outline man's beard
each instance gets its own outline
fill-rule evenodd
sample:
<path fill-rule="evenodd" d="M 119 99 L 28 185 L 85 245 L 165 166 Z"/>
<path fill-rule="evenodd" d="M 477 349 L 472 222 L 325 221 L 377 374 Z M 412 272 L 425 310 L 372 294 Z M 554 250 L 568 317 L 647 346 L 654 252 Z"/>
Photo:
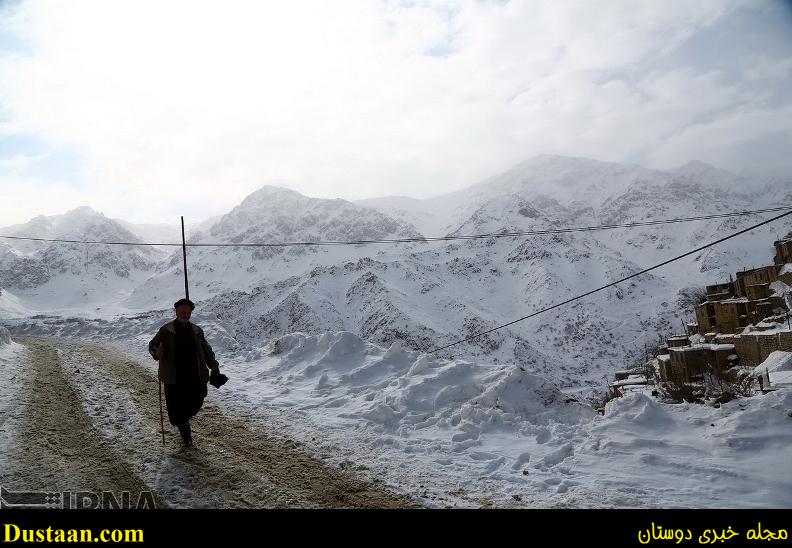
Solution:
<path fill-rule="evenodd" d="M 179 318 L 177 316 L 176 320 L 182 323 L 188 323 L 189 321 L 189 319 L 185 319 Z"/>

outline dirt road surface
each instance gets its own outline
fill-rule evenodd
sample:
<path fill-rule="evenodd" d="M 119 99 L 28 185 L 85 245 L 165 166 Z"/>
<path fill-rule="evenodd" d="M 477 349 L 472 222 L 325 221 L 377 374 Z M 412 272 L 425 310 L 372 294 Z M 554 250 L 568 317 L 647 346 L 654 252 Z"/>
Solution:
<path fill-rule="evenodd" d="M 24 336 L 13 339 L 29 348 L 27 374 L 17 376 L 19 400 L 4 425 L 13 429 L 0 475 L 0 485 L 9 490 L 112 492 L 120 499 L 120 493 L 127 491 L 134 506 L 141 492 L 150 492 L 157 507 L 224 508 L 403 508 L 420 506 L 412 499 L 355 476 L 355 471 L 333 469 L 300 450 L 300 444 L 268 431 L 268 425 L 254 414 L 230 416 L 208 398 L 198 416 L 192 420 L 195 447 L 182 448 L 176 429 L 165 420 L 166 441 L 163 448 L 159 413 L 158 382 L 154 373 L 138 362 L 102 345 L 39 337 Z"/>

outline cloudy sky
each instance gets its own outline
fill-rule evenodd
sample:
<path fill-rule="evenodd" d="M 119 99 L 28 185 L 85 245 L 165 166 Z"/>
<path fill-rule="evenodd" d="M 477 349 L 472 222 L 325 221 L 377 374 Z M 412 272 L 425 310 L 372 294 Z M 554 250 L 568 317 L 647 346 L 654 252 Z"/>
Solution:
<path fill-rule="evenodd" d="M 550 153 L 669 168 L 697 159 L 741 173 L 779 175 L 792 173 L 792 2 L 779 0 L 401 1 L 222 1 L 0 0 L 0 226 L 25 221 L 38 214 L 56 214 L 86 203 L 108 215 L 138 222 L 177 222 L 179 214 L 194 220 L 225 212 L 262 184 L 279 184 L 313 196 L 355 199 L 383 195 L 431 196 L 470 185 L 537 154 Z"/>

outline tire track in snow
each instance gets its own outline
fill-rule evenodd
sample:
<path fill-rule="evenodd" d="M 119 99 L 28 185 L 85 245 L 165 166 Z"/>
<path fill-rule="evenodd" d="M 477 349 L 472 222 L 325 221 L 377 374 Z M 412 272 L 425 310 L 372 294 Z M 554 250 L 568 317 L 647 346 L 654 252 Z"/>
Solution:
<path fill-rule="evenodd" d="M 121 491 L 130 491 L 132 505 L 136 503 L 141 492 L 151 490 L 144 481 L 124 464 L 123 454 L 105 440 L 94 426 L 92 419 L 85 412 L 78 392 L 73 387 L 53 345 L 45 341 L 28 337 L 21 337 L 17 339 L 29 349 L 29 374 L 22 384 L 23 390 L 20 420 L 9 449 L 8 468 L 3 471 L 4 486 L 21 491 L 85 491 L 97 493 L 104 491 L 112 491 L 120 501 Z M 154 493 L 156 506 L 163 507 L 168 505 Z"/>
<path fill-rule="evenodd" d="M 335 470 L 302 452 L 298 443 L 289 440 L 280 441 L 267 434 L 267 425 L 254 415 L 230 416 L 224 414 L 214 402 L 210 392 L 199 415 L 192 420 L 196 448 L 182 449 L 175 429 L 166 422 L 166 448 L 162 447 L 159 420 L 157 377 L 141 364 L 100 345 L 53 339 L 30 339 L 40 345 L 58 345 L 65 364 L 79 370 L 82 401 L 103 436 L 123 453 L 130 465 L 171 505 L 194 507 L 241 507 L 386 508 L 419 506 L 408 497 L 395 494 L 380 486 L 358 479 L 348 470 Z"/>

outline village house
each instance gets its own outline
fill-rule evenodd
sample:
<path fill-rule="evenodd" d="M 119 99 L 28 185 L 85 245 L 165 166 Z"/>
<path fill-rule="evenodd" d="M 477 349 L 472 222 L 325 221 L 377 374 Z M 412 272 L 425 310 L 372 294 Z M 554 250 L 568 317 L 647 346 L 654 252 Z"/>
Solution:
<path fill-rule="evenodd" d="M 767 299 L 770 295 L 769 287 L 771 283 L 778 279 L 778 275 L 779 265 L 774 264 L 736 273 L 736 280 L 734 284 L 736 295 L 751 300 Z"/>
<path fill-rule="evenodd" d="M 789 264 L 792 263 L 792 238 L 785 238 L 787 239 L 778 240 L 774 242 L 775 251 L 774 264 L 779 265 Z"/>
<path fill-rule="evenodd" d="M 779 266 L 778 281 L 784 283 L 787 287 L 792 287 L 792 263 L 787 264 Z"/>
<path fill-rule="evenodd" d="M 678 335 L 667 338 L 666 341 L 667 348 L 672 348 L 685 346 L 689 345 L 689 339 L 687 335 Z"/>
<path fill-rule="evenodd" d="M 751 368 L 759 383 L 759 391 L 766 392 L 778 386 L 792 386 L 792 324 L 790 317 L 792 299 L 792 237 L 775 241 L 774 264 L 737 272 L 733 280 L 706 286 L 706 300 L 695 307 L 696 322 L 685 323 L 685 333 L 668 337 L 658 348 L 659 354 L 649 362 L 655 367 L 661 382 L 695 383 L 703 381 L 707 370 L 733 374 L 740 367 Z M 637 370 L 616 372 L 615 381 L 609 385 L 614 394 L 620 396 L 631 390 L 647 390 L 647 380 Z"/>
<path fill-rule="evenodd" d="M 765 362 L 775 352 L 792 352 L 792 331 L 789 324 L 789 294 L 792 289 L 792 238 L 775 241 L 774 264 L 736 272 L 734 280 L 706 286 L 706 301 L 695 307 L 696 322 L 686 324 L 686 334 L 668 337 L 656 361 L 660 380 L 666 382 L 673 381 L 689 383 L 700 381 L 709 367 L 724 373 L 736 365 L 756 368 Z"/>
<path fill-rule="evenodd" d="M 756 367 L 766 360 L 773 351 L 792 351 L 792 330 L 782 324 L 760 324 L 751 329 L 736 336 L 734 345 L 742 365 Z"/>
<path fill-rule="evenodd" d="M 685 346 L 669 347 L 668 357 L 658 356 L 658 365 L 660 380 L 664 382 L 674 381 L 687 383 L 701 380 L 705 372 L 710 368 L 714 368 L 719 371 L 724 372 L 736 364 L 735 344 L 699 343 Z"/>
<path fill-rule="evenodd" d="M 619 397 L 623 397 L 626 393 L 634 390 L 638 390 L 642 391 L 647 389 L 648 383 L 647 379 L 643 376 L 639 374 L 630 374 L 625 378 L 616 380 L 610 384 L 610 389 Z"/>
<path fill-rule="evenodd" d="M 709 300 L 697 306 L 695 311 L 698 325 L 699 333 L 703 335 L 710 332 L 729 333 L 735 333 L 751 323 L 756 323 L 773 314 L 775 308 L 784 306 L 781 300 L 771 299 L 769 284 L 754 284 L 747 286 L 746 291 L 754 296 L 764 294 L 768 296 L 754 299 L 743 296 L 734 296 L 723 298 L 723 294 L 716 295 L 719 300 Z"/>

